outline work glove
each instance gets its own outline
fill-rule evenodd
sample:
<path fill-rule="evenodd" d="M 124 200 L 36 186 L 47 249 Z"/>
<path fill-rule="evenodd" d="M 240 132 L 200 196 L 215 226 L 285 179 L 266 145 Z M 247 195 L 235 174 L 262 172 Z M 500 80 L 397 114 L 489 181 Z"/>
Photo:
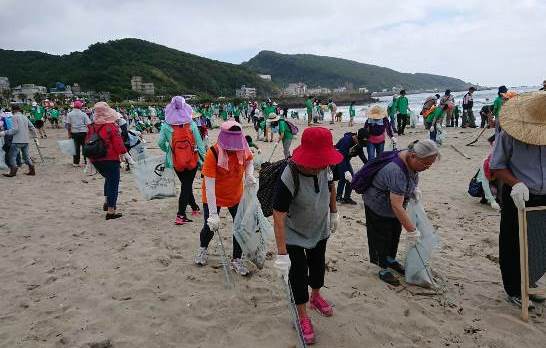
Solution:
<path fill-rule="evenodd" d="M 337 231 L 339 220 L 339 215 L 336 211 L 335 213 L 330 213 L 330 227 L 329 225 L 330 231 L 331 233 L 335 233 Z"/>
<path fill-rule="evenodd" d="M 422 192 L 418 186 L 417 186 L 414 191 L 414 197 L 416 201 L 420 201 L 422 198 Z"/>
<path fill-rule="evenodd" d="M 349 171 L 345 171 L 344 176 L 345 180 L 349 182 L 352 182 L 352 175 Z"/>
<path fill-rule="evenodd" d="M 412 247 L 415 246 L 421 235 L 420 231 L 416 229 L 412 232 L 409 232 L 409 230 L 406 234 L 406 238 L 408 246 L 408 247 Z"/>
<path fill-rule="evenodd" d="M 513 186 L 512 189 L 511 193 L 511 197 L 514 202 L 515 206 L 520 210 L 524 209 L 525 207 L 525 202 L 529 200 L 529 190 L 527 186 L 523 183 L 519 182 Z"/>
<path fill-rule="evenodd" d="M 207 222 L 207 223 L 209 227 L 212 232 L 217 232 L 219 229 L 220 220 L 218 215 L 216 214 L 212 214 L 208 217 Z"/>
<path fill-rule="evenodd" d="M 498 203 L 497 202 L 493 202 L 490 204 L 491 208 L 492 208 L 497 211 L 501 210 L 500 209 L 500 207 Z"/>
<path fill-rule="evenodd" d="M 126 160 L 128 164 L 133 165 L 137 164 L 136 163 L 132 157 L 131 157 L 129 153 L 125 153 L 124 155 L 124 159 Z"/>
<path fill-rule="evenodd" d="M 275 268 L 278 275 L 286 282 L 288 281 L 288 276 L 291 264 L 290 260 L 289 255 L 285 254 L 286 255 L 277 255 L 274 264 L 274 268 Z"/>
<path fill-rule="evenodd" d="M 391 140 L 394 144 L 397 144 L 398 140 L 397 137 L 392 137 Z"/>

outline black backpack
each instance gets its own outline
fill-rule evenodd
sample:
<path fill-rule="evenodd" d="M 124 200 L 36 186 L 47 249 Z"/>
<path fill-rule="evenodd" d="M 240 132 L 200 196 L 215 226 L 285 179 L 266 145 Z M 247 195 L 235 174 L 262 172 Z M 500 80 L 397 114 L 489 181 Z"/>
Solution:
<path fill-rule="evenodd" d="M 102 125 L 96 130 L 94 125 L 91 129 L 93 129 L 93 134 L 88 138 L 83 146 L 83 155 L 88 158 L 92 159 L 96 159 L 101 158 L 106 156 L 107 152 L 107 147 L 105 141 L 100 137 L 99 133 L 104 125 Z"/>
<path fill-rule="evenodd" d="M 263 163 L 259 175 L 259 188 L 257 193 L 257 197 L 260 203 L 264 216 L 268 217 L 273 214 L 273 204 L 277 183 L 285 168 L 289 166 L 293 178 L 295 189 L 293 195 L 295 197 L 299 189 L 299 178 L 298 171 L 294 163 L 289 159 L 284 159 L 279 161 L 271 163 L 267 162 Z"/>

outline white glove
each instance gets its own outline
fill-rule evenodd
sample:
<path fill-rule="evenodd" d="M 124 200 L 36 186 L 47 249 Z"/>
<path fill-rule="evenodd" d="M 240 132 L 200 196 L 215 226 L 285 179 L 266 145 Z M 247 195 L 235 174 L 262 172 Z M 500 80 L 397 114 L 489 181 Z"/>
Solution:
<path fill-rule="evenodd" d="M 416 244 L 419 239 L 421 235 L 420 231 L 416 229 L 412 232 L 409 232 L 409 230 L 406 234 L 406 239 L 409 246 L 413 246 L 416 245 Z"/>
<path fill-rule="evenodd" d="M 511 194 L 510 194 L 515 205 L 519 210 L 521 210 L 525 208 L 525 202 L 529 200 L 529 190 L 525 184 L 521 182 L 516 183 L 512 188 Z"/>
<path fill-rule="evenodd" d="M 276 259 L 274 263 L 274 267 L 276 270 L 278 275 L 282 278 L 287 282 L 291 263 L 289 256 L 290 255 L 277 255 Z"/>
<path fill-rule="evenodd" d="M 498 203 L 497 202 L 493 202 L 490 204 L 491 208 L 493 208 L 495 210 L 499 211 L 500 209 L 500 207 Z"/>
<path fill-rule="evenodd" d="M 257 182 L 256 178 L 252 175 L 248 175 L 246 176 L 245 177 L 245 185 L 248 186 L 254 186 L 258 183 Z"/>
<path fill-rule="evenodd" d="M 331 233 L 335 233 L 337 230 L 339 222 L 339 215 L 336 211 L 335 213 L 330 213 L 330 231 Z"/>
<path fill-rule="evenodd" d="M 347 170 L 344 174 L 344 177 L 346 181 L 351 182 L 352 182 L 352 174 L 348 171 Z"/>
<path fill-rule="evenodd" d="M 129 153 L 125 153 L 124 156 L 124 157 L 128 164 L 133 165 L 137 164 L 136 163 Z"/>
<path fill-rule="evenodd" d="M 420 201 L 422 198 L 422 192 L 419 187 L 416 187 L 414 191 L 414 197 L 416 201 Z"/>
<path fill-rule="evenodd" d="M 209 227 L 212 232 L 217 232 L 219 228 L 220 220 L 218 214 L 212 214 L 208 217 L 207 222 L 207 223 Z"/>
<path fill-rule="evenodd" d="M 391 139 L 394 144 L 397 144 L 398 140 L 397 137 L 392 137 Z"/>

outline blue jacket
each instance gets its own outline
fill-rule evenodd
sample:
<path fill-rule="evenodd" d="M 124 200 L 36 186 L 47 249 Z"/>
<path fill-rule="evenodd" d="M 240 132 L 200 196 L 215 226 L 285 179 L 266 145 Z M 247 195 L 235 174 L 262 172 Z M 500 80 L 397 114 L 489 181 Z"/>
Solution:
<path fill-rule="evenodd" d="M 356 134 L 351 132 L 347 132 L 337 143 L 335 146 L 338 150 L 344 157 L 344 161 L 348 160 L 352 157 L 357 156 L 361 159 L 363 163 L 367 163 L 367 159 L 361 146 L 359 150 L 356 155 L 350 156 L 350 149 L 357 144 L 356 143 L 353 138 Z"/>

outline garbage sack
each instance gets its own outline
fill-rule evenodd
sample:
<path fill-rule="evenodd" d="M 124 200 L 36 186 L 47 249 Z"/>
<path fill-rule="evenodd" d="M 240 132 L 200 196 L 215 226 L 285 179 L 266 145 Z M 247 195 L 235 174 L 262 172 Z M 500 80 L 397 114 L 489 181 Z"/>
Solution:
<path fill-rule="evenodd" d="M 0 139 L 0 170 L 4 170 L 9 168 L 8 167 L 5 161 L 6 157 L 6 153 L 3 149 L 4 143 L 4 139 L 2 136 Z"/>
<path fill-rule="evenodd" d="M 442 145 L 445 140 L 447 136 L 447 134 L 446 130 L 440 127 L 438 127 L 437 130 L 436 142 L 440 145 Z"/>
<path fill-rule="evenodd" d="M 176 186 L 175 175 L 173 169 L 165 167 L 165 161 L 164 156 L 156 156 L 152 157 L 149 157 L 137 162 L 132 168 L 137 186 L 143 197 L 147 200 L 158 198 L 172 197 L 176 196 Z"/>
<path fill-rule="evenodd" d="M 140 142 L 133 146 L 129 149 L 129 153 L 133 159 L 134 160 L 138 162 L 144 160 L 147 156 L 146 148 L 145 147 L 144 143 Z"/>
<path fill-rule="evenodd" d="M 252 151 L 253 153 L 253 159 L 254 169 L 256 170 L 260 170 L 261 168 L 262 163 L 264 162 L 262 154 L 254 151 Z"/>
<path fill-rule="evenodd" d="M 430 265 L 430 261 L 433 251 L 438 245 L 438 238 L 435 230 L 431 223 L 428 219 L 421 203 L 411 199 L 406 209 L 410 218 L 415 225 L 417 229 L 421 232 L 421 236 L 415 246 L 408 248 L 405 263 L 405 279 L 407 283 L 416 285 L 428 288 L 434 285 Z"/>
<path fill-rule="evenodd" d="M 274 239 L 273 227 L 263 213 L 257 197 L 257 185 L 249 185 L 244 188 L 243 196 L 239 204 L 237 213 L 234 220 L 234 235 L 241 247 L 246 258 L 252 262 L 261 270 L 265 262 L 267 249 L 267 242 Z"/>
<path fill-rule="evenodd" d="M 410 111 L 410 128 L 416 128 L 416 126 L 418 122 L 418 117 L 414 111 Z"/>
<path fill-rule="evenodd" d="M 76 152 L 74 141 L 73 139 L 68 139 L 64 140 L 60 140 L 57 142 L 61 152 L 66 155 L 71 156 L 75 156 Z"/>

